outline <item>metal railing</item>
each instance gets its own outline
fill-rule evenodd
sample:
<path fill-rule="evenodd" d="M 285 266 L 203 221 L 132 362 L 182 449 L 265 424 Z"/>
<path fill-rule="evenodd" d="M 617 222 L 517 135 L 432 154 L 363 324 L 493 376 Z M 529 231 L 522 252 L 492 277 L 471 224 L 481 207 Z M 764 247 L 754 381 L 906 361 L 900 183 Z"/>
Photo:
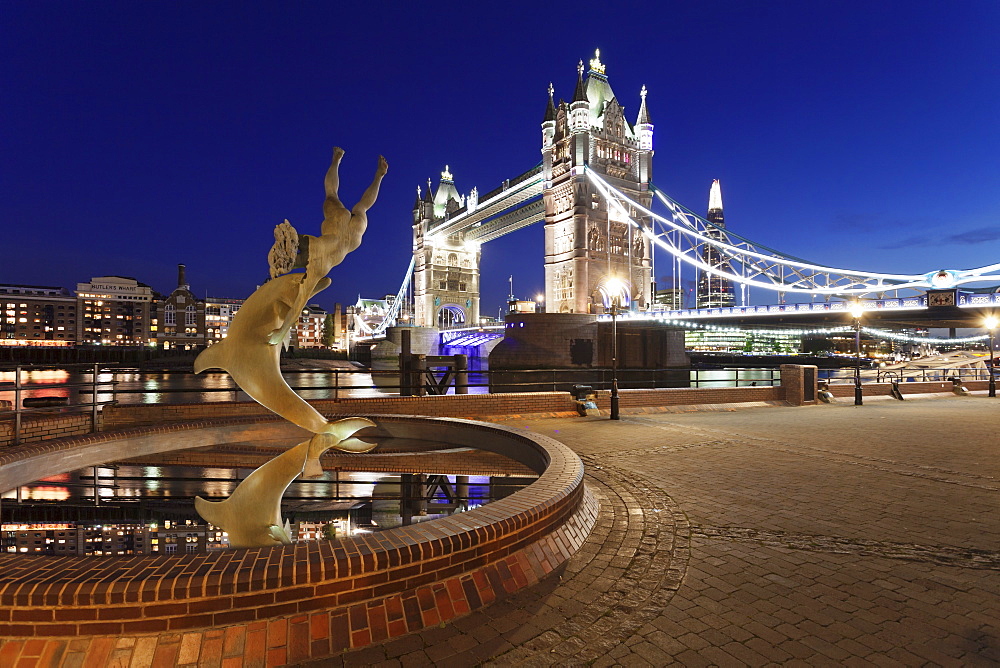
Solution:
<path fill-rule="evenodd" d="M 13 415 L 12 445 L 19 445 L 22 437 L 24 415 L 35 413 L 61 413 L 91 411 L 91 432 L 97 432 L 99 423 L 99 414 L 101 407 L 116 402 L 115 387 L 117 383 L 112 375 L 112 380 L 100 381 L 101 373 L 114 373 L 114 369 L 107 369 L 101 364 L 79 365 L 30 365 L 26 364 L 0 370 L 13 373 L 13 382 L 0 382 L 0 393 L 13 392 L 13 400 L 0 400 L 0 419 Z M 25 381 L 23 377 L 35 372 L 46 370 L 74 370 L 84 375 L 89 372 L 92 379 L 88 382 L 51 382 Z M 110 388 L 112 399 L 103 401 L 98 400 L 99 392 Z M 79 395 L 84 394 L 89 388 L 91 401 L 83 401 Z M 66 393 L 62 395 L 35 394 L 52 390 Z M 72 390 L 78 390 L 75 401 Z"/>
<path fill-rule="evenodd" d="M 14 382 L 0 382 L 0 395 L 13 392 L 13 400 L 0 405 L 0 420 L 13 416 L 15 445 L 22 439 L 22 416 L 33 413 L 91 412 L 91 429 L 97 429 L 101 407 L 117 403 L 152 403 L 144 399 L 152 395 L 176 395 L 177 400 L 164 403 L 214 401 L 205 397 L 221 393 L 228 395 L 217 400 L 249 400 L 238 387 L 230 382 L 222 386 L 171 386 L 169 380 L 129 380 L 122 377 L 141 372 L 97 364 L 87 365 L 20 365 L 0 371 L 14 371 Z M 587 385 L 596 390 L 610 390 L 612 383 L 611 369 L 555 370 L 551 369 L 501 370 L 470 370 L 459 374 L 445 369 L 419 369 L 425 394 L 446 394 L 571 391 L 574 385 Z M 408 385 L 398 370 L 336 369 L 286 373 L 291 388 L 308 400 L 322 399 L 338 401 L 351 397 L 415 394 L 412 377 Z M 620 389 L 649 389 L 772 386 L 781 384 L 780 370 L 775 368 L 721 368 L 700 369 L 618 370 L 617 378 Z M 956 377 L 963 381 L 988 379 L 988 369 L 912 369 L 869 372 L 862 382 L 946 381 Z M 47 369 L 67 370 L 90 378 L 80 382 L 24 382 L 28 372 Z M 330 381 L 311 384 L 295 383 L 294 376 L 302 373 L 327 375 Z M 834 384 L 854 382 L 848 368 L 843 376 L 821 374 L 821 379 Z M 30 399 L 53 399 L 50 406 L 25 405 L 25 398 Z M 61 396 L 54 397 L 45 390 L 57 391 Z"/>
<path fill-rule="evenodd" d="M 877 370 L 874 378 L 875 382 L 926 382 L 947 381 L 953 378 L 958 378 L 963 381 L 976 380 L 989 380 L 989 369 L 952 368 L 954 369 L 911 369 Z M 863 375 L 862 380 L 867 380 Z"/>
<path fill-rule="evenodd" d="M 10 411 L 0 411 L 0 420 L 12 412 L 18 425 L 22 414 L 34 412 L 91 410 L 95 417 L 102 406 L 114 403 L 138 403 L 131 398 L 155 395 L 200 395 L 227 394 L 221 401 L 246 399 L 240 388 L 230 382 L 222 386 L 171 386 L 168 380 L 162 378 L 151 385 L 148 380 L 130 380 L 126 376 L 142 372 L 96 364 L 92 365 L 20 365 L 14 368 L 14 383 L 0 383 L 0 392 L 13 390 L 14 400 Z M 431 364 L 418 370 L 425 394 L 568 391 L 576 384 L 587 384 L 599 390 L 612 388 L 611 369 L 554 370 L 550 369 L 502 370 L 460 370 L 437 368 Z M 412 377 L 408 385 L 397 370 L 335 369 L 286 373 L 291 390 L 306 393 L 303 398 L 340 400 L 347 397 L 398 395 L 401 389 L 415 394 Z M 712 369 L 618 370 L 619 388 L 630 389 L 768 386 L 780 384 L 780 371 L 776 369 L 727 368 Z M 91 378 L 85 382 L 23 382 L 24 372 L 46 369 L 78 370 L 85 366 Z M 35 392 L 53 390 L 61 393 L 59 405 L 44 407 L 24 406 L 23 396 L 30 391 Z M 294 377 L 303 373 L 329 376 L 329 383 L 297 384 Z M 100 380 L 100 376 L 109 374 L 110 380 Z"/>

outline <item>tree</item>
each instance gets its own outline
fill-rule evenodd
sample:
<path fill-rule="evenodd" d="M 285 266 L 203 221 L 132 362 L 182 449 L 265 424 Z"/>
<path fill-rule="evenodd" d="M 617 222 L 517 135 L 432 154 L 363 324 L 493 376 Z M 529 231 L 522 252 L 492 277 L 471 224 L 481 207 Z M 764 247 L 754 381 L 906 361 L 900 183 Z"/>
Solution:
<path fill-rule="evenodd" d="M 324 320 L 322 336 L 323 345 L 327 348 L 333 348 L 336 341 L 336 335 L 333 314 L 328 313 Z"/>

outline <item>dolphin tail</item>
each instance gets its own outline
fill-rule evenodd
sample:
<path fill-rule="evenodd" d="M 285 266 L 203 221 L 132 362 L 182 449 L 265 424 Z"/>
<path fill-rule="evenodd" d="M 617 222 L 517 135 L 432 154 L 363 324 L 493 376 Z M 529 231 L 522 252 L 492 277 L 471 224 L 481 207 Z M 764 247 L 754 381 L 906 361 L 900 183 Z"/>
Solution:
<path fill-rule="evenodd" d="M 226 370 L 223 365 L 225 362 L 225 339 L 203 350 L 197 357 L 194 362 L 194 373 L 200 373 L 206 369 L 215 368 Z"/>
<path fill-rule="evenodd" d="M 322 475 L 322 468 L 318 458 L 330 448 L 351 452 L 366 452 L 374 448 L 377 444 L 370 444 L 351 437 L 357 432 L 366 428 L 376 426 L 373 422 L 364 418 L 347 418 L 328 423 L 326 431 L 314 435 L 309 441 L 308 452 L 303 469 L 303 477 L 314 478 Z"/>
<path fill-rule="evenodd" d="M 197 495 L 194 501 L 196 512 L 206 521 L 216 526 L 221 526 L 219 522 L 223 504 L 227 501 L 217 502 L 208 501 Z"/>

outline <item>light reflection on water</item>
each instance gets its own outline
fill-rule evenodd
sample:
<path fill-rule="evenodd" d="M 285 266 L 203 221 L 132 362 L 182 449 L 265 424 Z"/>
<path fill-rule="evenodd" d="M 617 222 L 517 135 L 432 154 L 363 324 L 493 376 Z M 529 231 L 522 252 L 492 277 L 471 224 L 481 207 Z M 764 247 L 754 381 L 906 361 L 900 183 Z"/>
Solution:
<path fill-rule="evenodd" d="M 21 397 L 25 398 L 45 396 L 56 397 L 73 397 L 72 389 L 64 386 L 67 382 L 72 382 L 70 372 L 64 369 L 22 369 L 20 375 L 20 382 L 24 385 L 31 385 L 22 390 Z M 0 371 L 0 384 L 15 383 L 17 375 L 15 371 Z M 12 405 L 15 398 L 15 390 L 0 391 L 0 401 L 9 401 Z"/>
<path fill-rule="evenodd" d="M 102 501 L 111 500 L 190 501 L 195 495 L 217 501 L 230 496 L 240 482 L 252 472 L 253 468 L 119 465 L 115 467 L 98 466 L 98 491 Z M 293 480 L 282 498 L 286 500 L 309 501 L 329 501 L 335 498 L 347 500 L 368 501 L 374 496 L 399 496 L 399 475 L 382 473 L 325 471 L 320 478 Z M 94 468 L 87 468 L 50 477 L 21 487 L 22 500 L 59 501 L 89 503 L 93 501 Z M 470 476 L 470 496 L 475 497 L 477 503 L 483 503 L 488 496 L 489 476 Z M 10 490 L 0 495 L 4 499 L 16 499 L 17 490 Z M 455 476 L 448 476 L 453 484 Z"/>
<path fill-rule="evenodd" d="M 228 401 L 248 401 L 249 397 L 236 386 L 229 374 L 222 372 L 207 372 L 203 373 L 119 371 L 115 373 L 106 372 L 98 374 L 97 402 L 109 402 L 113 400 L 128 404 L 194 403 Z M 386 393 L 373 387 L 372 374 L 363 372 L 334 374 L 331 370 L 282 374 L 285 381 L 299 393 L 304 399 L 327 399 L 341 397 L 381 396 Z M 21 380 L 26 386 L 21 393 L 22 398 L 45 396 L 67 397 L 70 404 L 91 402 L 93 379 L 91 373 L 61 369 L 45 370 L 21 370 Z M 0 383 L 14 383 L 15 371 L 0 372 Z M 12 390 L 0 390 L 0 400 L 14 401 L 16 393 Z M 118 382 L 112 391 L 110 383 L 114 381 Z"/>

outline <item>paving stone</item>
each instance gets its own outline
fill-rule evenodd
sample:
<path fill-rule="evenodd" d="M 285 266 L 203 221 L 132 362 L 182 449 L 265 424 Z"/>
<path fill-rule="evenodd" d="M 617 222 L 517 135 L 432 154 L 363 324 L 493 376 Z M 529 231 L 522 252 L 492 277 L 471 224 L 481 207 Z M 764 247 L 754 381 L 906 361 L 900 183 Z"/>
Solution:
<path fill-rule="evenodd" d="M 1000 459 L 995 456 L 995 405 L 984 397 L 944 398 L 899 403 L 873 402 L 858 410 L 845 404 L 795 408 L 781 407 L 622 416 L 620 423 L 562 418 L 521 420 L 527 429 L 557 438 L 580 453 L 587 467 L 587 486 L 601 502 L 600 516 L 587 542 L 555 577 L 530 592 L 520 592 L 450 625 L 451 635 L 431 629 L 417 635 L 423 648 L 398 655 L 402 666 L 466 660 L 466 643 L 477 641 L 467 652 L 488 665 L 679 665 L 990 665 L 999 662 L 988 639 L 1000 636 L 1000 518 L 995 511 L 1000 484 Z"/>

